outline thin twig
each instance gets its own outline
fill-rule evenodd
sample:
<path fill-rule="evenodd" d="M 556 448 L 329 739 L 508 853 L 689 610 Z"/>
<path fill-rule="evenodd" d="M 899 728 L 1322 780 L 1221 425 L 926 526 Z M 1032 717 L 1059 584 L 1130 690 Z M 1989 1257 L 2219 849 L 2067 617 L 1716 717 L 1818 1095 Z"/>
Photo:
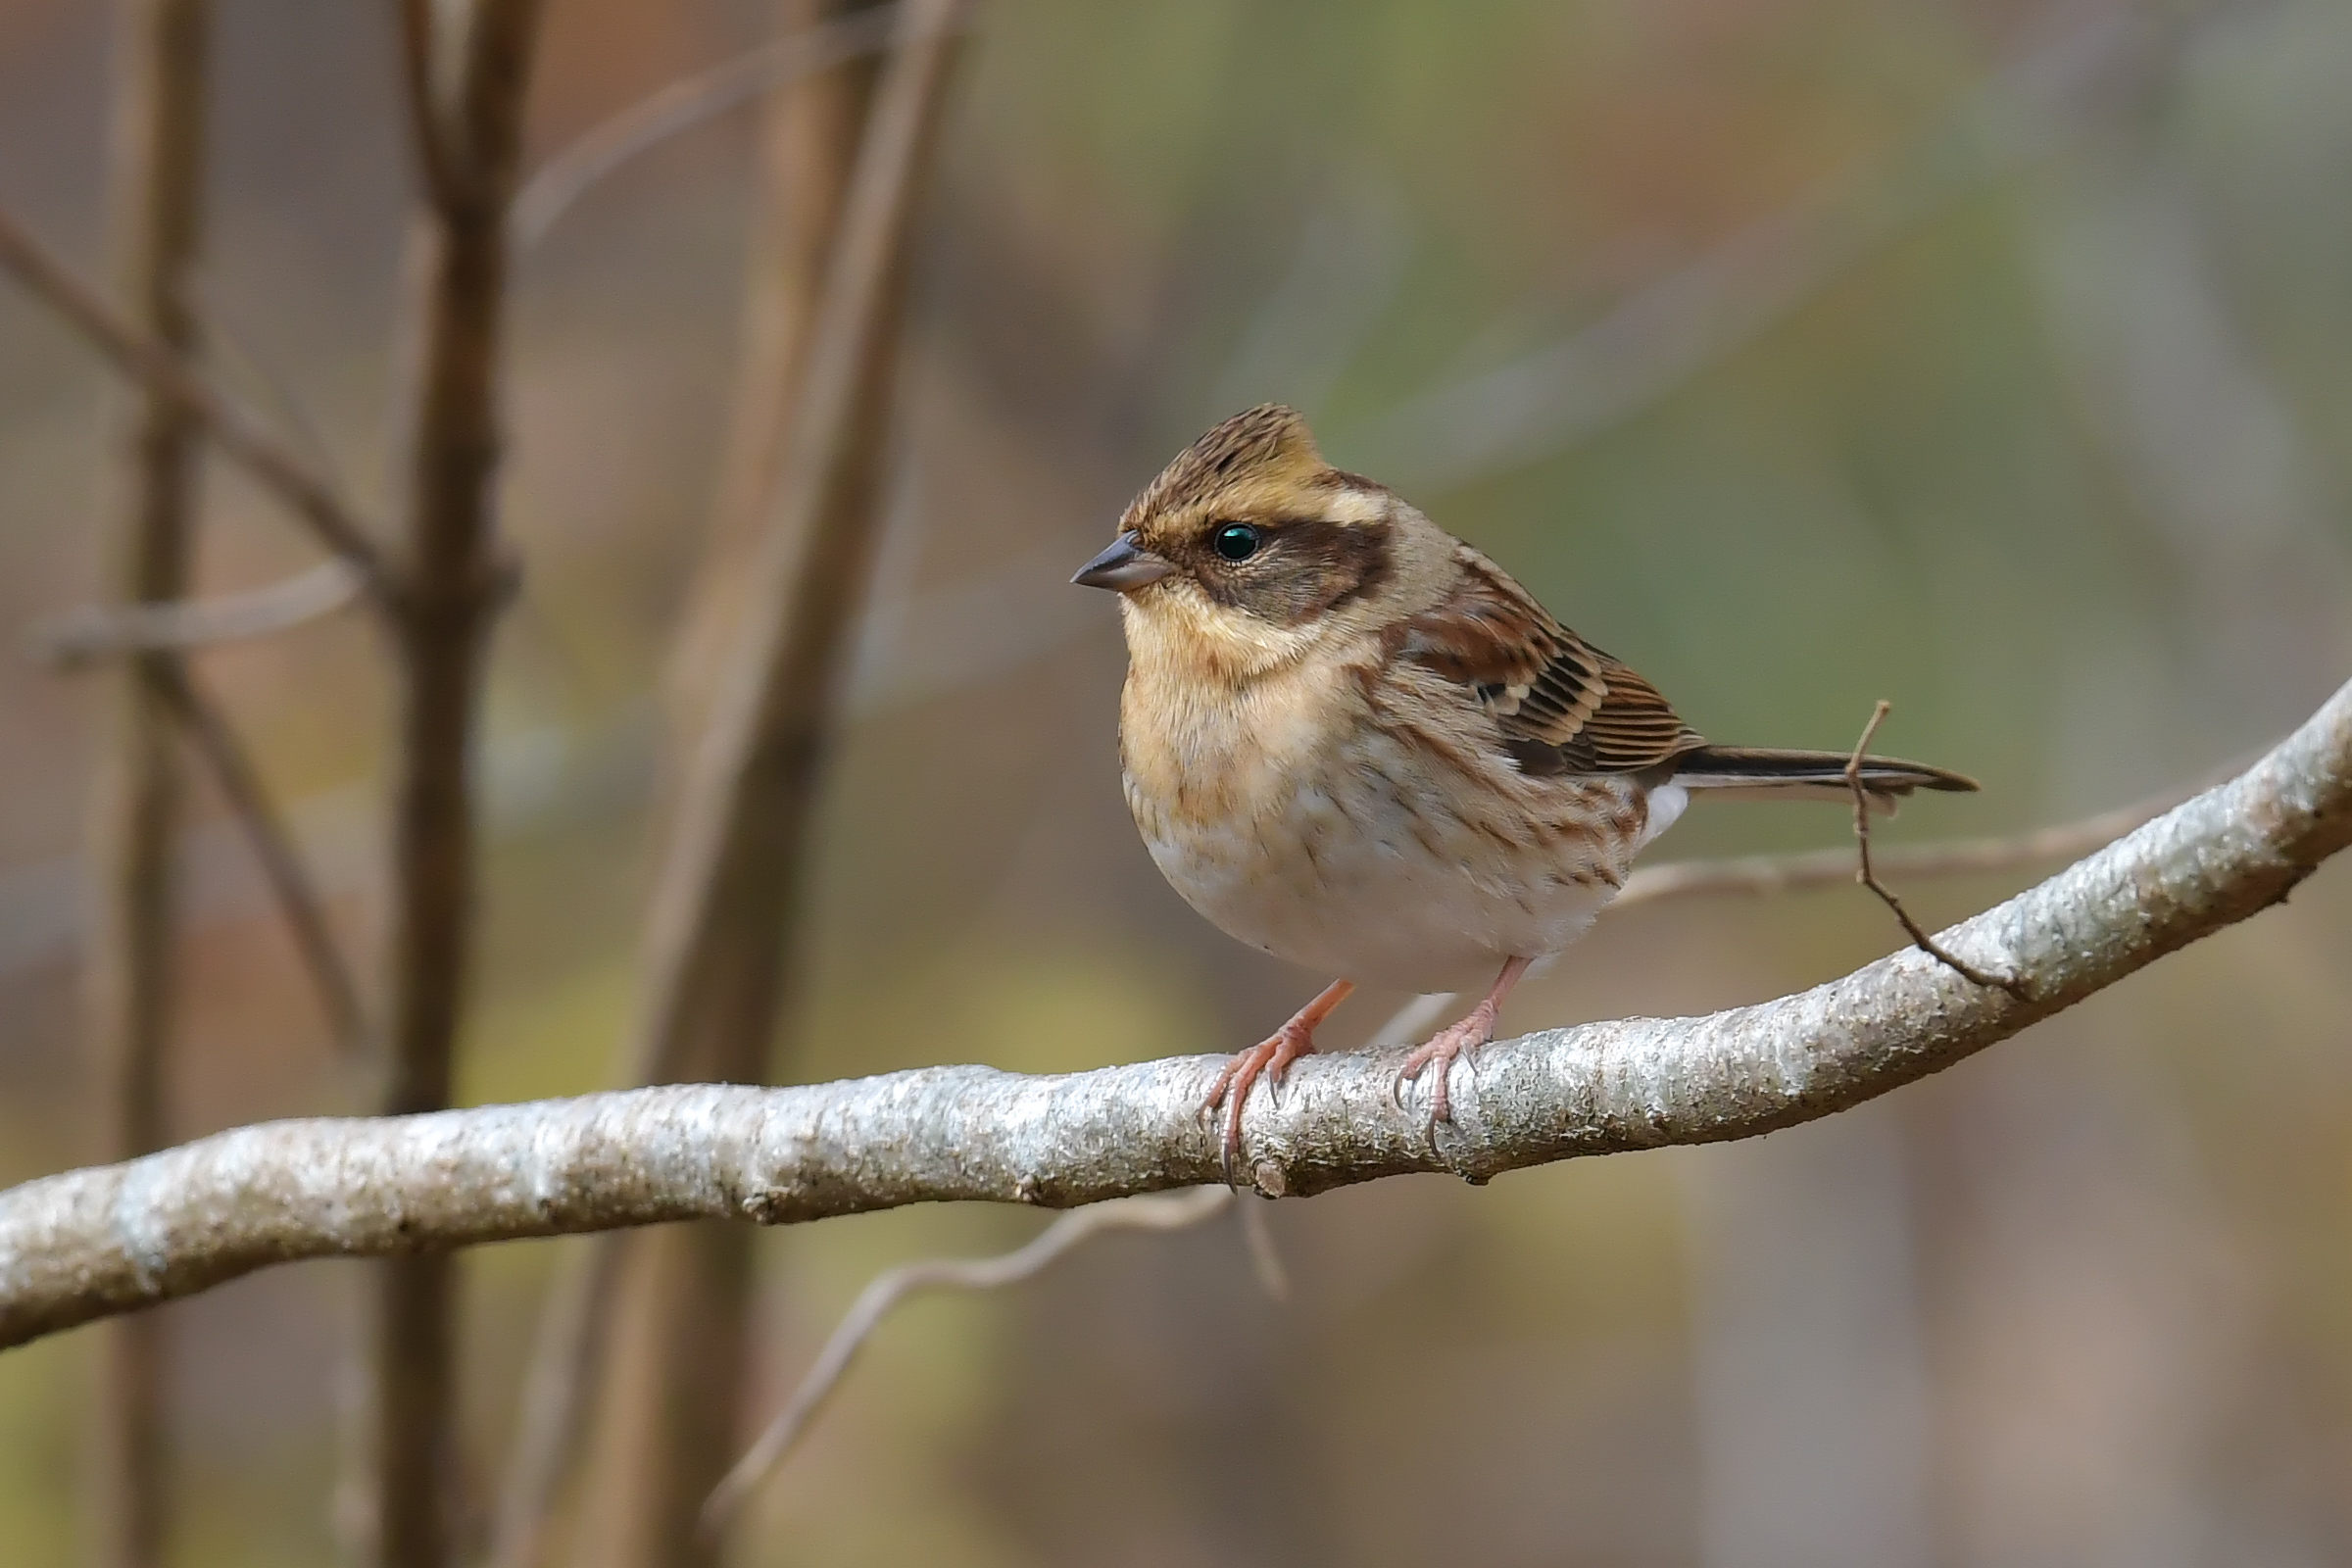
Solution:
<path fill-rule="evenodd" d="M 200 600 L 136 601 L 119 606 L 86 606 L 33 624 L 24 634 L 36 657 L 53 667 L 67 671 L 139 653 L 187 650 L 273 634 L 339 611 L 358 597 L 363 585 L 358 572 L 347 561 L 331 560 L 275 583 Z"/>
<path fill-rule="evenodd" d="M 1253 1273 L 1260 1286 L 1275 1302 L 1288 1303 L 1291 1290 L 1289 1276 L 1262 1207 L 1259 1203 L 1243 1202 L 1237 1211 Z"/>
<path fill-rule="evenodd" d="M 889 46 L 902 5 L 894 1 L 862 9 L 763 44 L 711 68 L 668 84 L 596 124 L 544 163 L 518 190 L 510 217 L 512 239 L 518 251 L 537 244 L 586 189 L 623 164 L 675 135 L 802 79 Z"/>
<path fill-rule="evenodd" d="M 1858 852 L 1857 881 L 1877 895 L 1886 904 L 1917 947 L 1977 985 L 2001 990 L 2023 1004 L 2033 1001 L 2022 979 L 1995 975 L 1964 961 L 1936 943 L 1909 913 L 1896 896 L 1879 880 L 1873 868 L 1870 816 L 1872 802 L 1860 772 L 1875 732 L 1892 709 L 1890 702 L 1879 700 L 1846 764 L 1844 774 L 1854 802 L 1854 831 Z"/>
<path fill-rule="evenodd" d="M 207 765 L 232 814 L 244 832 L 314 986 L 335 1041 L 348 1059 L 363 1058 L 368 1041 L 366 1015 L 357 981 L 333 935 L 324 901 L 262 777 L 224 712 L 196 687 L 184 668 L 173 668 L 163 682 L 164 693 L 195 752 Z"/>
<path fill-rule="evenodd" d="M 329 551 L 351 564 L 380 599 L 391 599 L 391 588 L 380 554 L 356 511 L 254 412 L 185 356 L 146 336 L 45 248 L 11 215 L 0 208 L 0 265 L 80 332 L 84 339 L 121 369 L 192 412 L 221 450 L 284 502 Z"/>
<path fill-rule="evenodd" d="M 1229 1184 L 1192 1188 L 1176 1194 L 1117 1200 L 1068 1212 L 1015 1251 L 980 1260 L 926 1260 L 900 1266 L 875 1277 L 858 1297 L 785 1405 L 706 1499 L 698 1525 L 705 1541 L 715 1541 L 748 1498 L 786 1459 L 864 1344 L 898 1303 L 919 1291 L 935 1289 L 990 1290 L 1031 1279 L 1090 1237 L 1111 1229 L 1176 1230 L 1200 1222 L 1242 1195 Z M 1237 1211 L 1254 1276 L 1275 1301 L 1289 1300 L 1289 1280 L 1260 1206 L 1244 1201 Z M 1416 1033 L 1430 1002 L 1441 1007 L 1450 998 L 1443 994 L 1410 1000 L 1374 1036 Z M 514 1568 L 494 1558 L 493 1568 Z"/>
<path fill-rule="evenodd" d="M 750 1495 L 786 1457 L 871 1335 L 900 1302 L 918 1292 L 934 1290 L 989 1291 L 1031 1279 L 1092 1236 L 1112 1229 L 1173 1230 L 1191 1226 L 1217 1212 L 1238 1196 L 1230 1187 L 1206 1186 L 1176 1193 L 1118 1200 L 1064 1213 L 1025 1246 L 997 1257 L 963 1260 L 928 1259 L 888 1270 L 869 1283 L 832 1335 L 784 1407 L 710 1494 L 701 1512 L 704 1539 L 715 1541 Z"/>
<path fill-rule="evenodd" d="M 451 138 L 442 89 L 441 32 L 434 0 L 398 0 L 400 54 L 408 125 L 426 203 L 443 212 L 458 204 L 462 178 Z"/>
<path fill-rule="evenodd" d="M 1874 869 L 1890 874 L 1919 877 L 1984 874 L 2085 855 L 2131 831 L 2207 787 L 2198 783 L 2085 818 L 2016 835 L 1926 843 L 1874 851 Z M 1608 906 L 1610 910 L 1665 899 L 1730 893 L 1764 895 L 1853 883 L 1855 860 L 1849 849 L 1831 850 L 1674 862 L 1636 870 Z"/>
<path fill-rule="evenodd" d="M 777 496 L 745 575 L 756 585 L 717 676 L 719 687 L 687 766 L 673 831 L 648 917 L 647 1002 L 636 1032 L 636 1078 L 667 1077 L 692 1028 L 688 1013 L 701 997 L 695 970 L 708 959 L 746 845 L 775 833 L 780 785 L 806 792 L 833 719 L 834 696 L 865 535 L 857 506 L 878 470 L 878 435 L 864 416 L 893 368 L 887 347 L 921 166 L 940 109 L 963 0 L 921 0 L 902 14 L 903 42 L 875 96 L 809 343 Z M 796 803 L 789 813 L 796 828 L 804 813 Z M 788 766 L 761 766 L 767 753 Z"/>
<path fill-rule="evenodd" d="M 578 1446 L 582 1413 L 594 1407 L 598 1393 L 599 1351 L 606 1340 L 606 1323 L 618 1295 L 618 1274 L 626 1253 L 607 1237 L 591 1237 L 578 1244 L 568 1266 L 558 1269 L 542 1312 L 521 1396 L 517 1430 L 496 1506 L 485 1568 L 529 1568 L 540 1559 L 550 1518 Z"/>
<path fill-rule="evenodd" d="M 286 375 L 275 368 L 253 345 L 215 291 L 199 286 L 193 290 L 195 306 L 205 320 L 207 353 L 218 366 L 222 384 L 234 388 L 241 384 L 254 395 L 255 406 L 275 422 L 290 449 L 299 453 L 333 493 L 348 496 L 354 491 L 319 424 L 311 415 Z"/>

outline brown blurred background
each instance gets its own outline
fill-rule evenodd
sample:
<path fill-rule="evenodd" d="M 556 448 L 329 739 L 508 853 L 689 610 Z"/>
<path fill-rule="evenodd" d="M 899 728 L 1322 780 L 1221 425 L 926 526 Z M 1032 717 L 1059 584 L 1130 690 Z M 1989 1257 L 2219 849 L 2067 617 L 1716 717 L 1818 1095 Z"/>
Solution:
<path fill-rule="evenodd" d="M 1122 657 L 1111 605 L 1064 582 L 1165 457 L 1218 416 L 1275 397 L 1306 410 L 1335 462 L 1395 483 L 1728 741 L 1843 747 L 1879 696 L 1896 703 L 1886 745 L 1981 775 L 1982 797 L 1919 803 L 1886 833 L 1903 842 L 2052 823 L 2189 781 L 2285 730 L 2352 669 L 2352 11 L 2336 0 L 985 0 L 922 216 L 888 504 L 804 952 L 799 1078 L 961 1059 L 1038 1071 L 1241 1046 L 1316 984 L 1219 936 L 1159 882 L 1120 805 L 1113 736 Z M 1471 1189 L 1416 1177 L 1270 1208 L 1295 1296 L 1266 1299 L 1235 1227 L 1104 1241 L 1016 1293 L 916 1304 L 887 1328 L 736 1543 L 743 1564 L 1549 1564 L 1797 1568 L 2339 1563 L 2352 1553 L 2352 879 L 2339 865 L 2277 909 L 1970 1063 L 1854 1113 L 1750 1144 L 1573 1162 Z M 662 667 L 695 562 L 733 379 L 755 116 L 738 112 L 669 140 L 590 189 L 515 265 L 502 513 L 528 575 L 498 641 L 485 734 L 487 933 L 460 1074 L 468 1102 L 599 1087 L 631 1012 Z M 220 0 L 204 303 L 242 384 L 296 406 L 354 491 L 382 493 L 391 319 L 409 190 L 384 8 Z M 337 1378 L 357 1269 L 268 1272 L 170 1309 L 178 1564 L 326 1563 Z M 0 680 L 0 1182 L 85 1162 L 98 1146 L 74 1008 L 95 687 L 8 658 Z M 283 932 L 209 797 L 188 849 L 186 1026 L 171 1088 L 172 1134 L 356 1105 Z M 379 868 L 384 680 L 377 635 L 356 614 L 203 658 L 286 801 L 360 953 Z M 1519 995 L 1506 1026 L 1712 1008 L 1811 984 L 1886 952 L 1900 936 L 1865 893 L 1629 909 Z M 35 303 L 0 286 L 0 626 L 92 600 L 115 382 Z M 108 7 L 0 3 L 0 198 L 94 270 L 102 233 Z M 773 34 L 767 0 L 553 5 L 530 113 L 534 162 L 647 91 Z M 781 1398 L 859 1285 L 894 1260 L 1015 1245 L 1037 1216 L 947 1207 L 763 1235 L 761 1404 Z M 89 1336 L 0 1354 L 0 1560 L 62 1564 L 76 1553 Z M 484 1473 L 502 1446 L 553 1243 L 467 1259 L 467 1458 Z M 212 463 L 198 580 L 215 591 L 270 580 L 314 558 L 258 491 Z M 1839 811 L 1713 809 L 1676 829 L 1658 858 L 1839 843 Z M 2025 876 L 1909 888 L 1937 921 L 1990 903 Z M 1344 1043 L 1403 1000 L 1372 992 L 1341 1016 Z"/>

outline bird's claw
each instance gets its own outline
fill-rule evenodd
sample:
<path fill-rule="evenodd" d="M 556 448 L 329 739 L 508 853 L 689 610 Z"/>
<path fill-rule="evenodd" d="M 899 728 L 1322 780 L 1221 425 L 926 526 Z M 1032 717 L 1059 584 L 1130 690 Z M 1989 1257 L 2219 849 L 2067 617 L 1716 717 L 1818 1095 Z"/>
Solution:
<path fill-rule="evenodd" d="M 1432 1126 L 1450 1122 L 1449 1074 L 1454 1061 L 1492 1039 L 1495 1021 L 1495 1012 L 1482 1005 L 1463 1018 L 1442 1030 L 1406 1057 L 1392 1084 L 1392 1099 L 1402 1109 L 1405 1083 L 1420 1076 L 1434 1062 L 1436 1070 L 1432 1082 Z"/>
<path fill-rule="evenodd" d="M 1240 1151 L 1242 1109 L 1251 1087 L 1263 1076 L 1271 1102 L 1292 1060 L 1314 1052 L 1310 1026 L 1300 1026 L 1295 1019 L 1257 1045 L 1235 1054 L 1220 1068 L 1200 1107 L 1201 1114 L 1212 1114 L 1222 1106 L 1226 1112 L 1221 1148 L 1221 1166 L 1228 1186 L 1238 1186 L 1236 1168 Z"/>

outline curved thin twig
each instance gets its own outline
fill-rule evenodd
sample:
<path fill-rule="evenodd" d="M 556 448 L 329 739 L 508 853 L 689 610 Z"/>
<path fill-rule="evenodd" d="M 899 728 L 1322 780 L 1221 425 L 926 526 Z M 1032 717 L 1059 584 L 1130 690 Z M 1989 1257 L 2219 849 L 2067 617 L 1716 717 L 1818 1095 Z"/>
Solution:
<path fill-rule="evenodd" d="M 493 1517 L 486 1568 L 528 1568 L 539 1560 L 546 1530 L 574 1453 L 582 1410 L 593 1406 L 596 1391 L 596 1360 L 614 1305 L 624 1252 L 605 1236 L 575 1244 L 585 1250 L 567 1266 L 558 1268 L 533 1346 L 521 1395 L 518 1427 Z"/>
<path fill-rule="evenodd" d="M 332 932 L 324 903 L 295 842 L 259 772 L 226 715 L 196 687 L 184 668 L 174 668 L 163 681 L 162 689 L 196 753 L 204 760 L 248 841 L 316 990 L 335 1041 L 349 1059 L 361 1059 L 367 1050 L 368 1028 L 358 984 Z"/>
<path fill-rule="evenodd" d="M 790 1452 L 867 1340 L 899 1303 L 918 1292 L 941 1290 L 979 1291 L 997 1289 L 1031 1279 L 1095 1234 L 1113 1229 L 1172 1230 L 1191 1226 L 1223 1209 L 1238 1194 L 1231 1188 L 1210 1185 L 1176 1193 L 1117 1200 L 1065 1213 L 1024 1246 L 1008 1253 L 978 1259 L 926 1259 L 888 1270 L 870 1281 L 833 1333 L 789 1400 L 704 1502 L 700 1529 L 707 1540 L 716 1540 L 747 1499 Z"/>
<path fill-rule="evenodd" d="M 1062 1207 L 1219 1181 L 1222 1138 L 1198 1114 L 1203 1087 L 1224 1056 L 1185 1056 L 1061 1076 L 1029 1076 L 971 1066 L 924 1068 L 862 1080 L 778 1089 L 696 1084 L 412 1116 L 299 1120 L 242 1128 L 136 1160 L 40 1179 L 0 1194 L 0 1347 L 199 1291 L 261 1267 L 306 1257 L 406 1254 L 496 1241 L 712 1216 L 784 1224 L 922 1201 L 981 1200 Z M 1911 948 L 1803 993 L 1696 1018 L 1613 1020 L 1492 1043 L 1451 1088 L 1453 1120 L 1432 1132 L 1425 1108 L 1391 1099 L 1399 1054 L 1395 1049 L 1313 1055 L 1294 1065 L 1280 1097 L 1252 1096 L 1243 1163 L 1261 1193 L 1289 1197 L 1412 1171 L 1447 1171 L 1478 1183 L 1505 1170 L 1581 1155 L 1753 1136 L 1845 1109 L 1964 1058 L 2278 901 L 2352 839 L 2352 683 L 2249 769 L 2009 901 L 1937 934 L 1946 950 L 2030 982 L 2032 1002 L 1975 985 Z"/>
<path fill-rule="evenodd" d="M 348 561 L 331 560 L 275 583 L 200 600 L 151 601 L 116 606 L 85 606 L 34 624 L 25 634 L 37 657 L 55 668 L 69 671 L 136 653 L 192 649 L 273 634 L 336 612 L 354 602 L 364 586 L 360 574 Z"/>
<path fill-rule="evenodd" d="M 2003 990 L 2022 1004 L 2033 1001 L 2029 988 L 2020 976 L 1993 973 L 1954 955 L 1926 932 L 1891 890 L 1881 881 L 1873 867 L 1870 817 L 1875 805 L 1863 781 L 1861 768 L 1873 737 L 1891 710 L 1891 703 L 1879 699 L 1844 767 L 1844 778 L 1853 800 L 1853 829 L 1858 855 L 1856 880 L 1883 901 L 1917 947 L 1976 985 Z"/>
<path fill-rule="evenodd" d="M 662 141 L 801 79 L 890 46 L 901 6 L 896 1 L 863 9 L 753 49 L 723 63 L 667 85 L 597 124 L 544 163 L 521 187 L 510 212 L 511 235 L 518 250 L 536 245 L 590 185 Z"/>

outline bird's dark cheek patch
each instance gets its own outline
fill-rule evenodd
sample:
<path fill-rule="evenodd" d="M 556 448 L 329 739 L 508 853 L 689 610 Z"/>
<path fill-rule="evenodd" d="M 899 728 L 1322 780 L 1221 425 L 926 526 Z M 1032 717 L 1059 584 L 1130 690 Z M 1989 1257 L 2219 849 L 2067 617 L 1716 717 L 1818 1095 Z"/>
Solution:
<path fill-rule="evenodd" d="M 1210 601 L 1278 625 L 1292 626 L 1378 591 L 1394 572 L 1394 545 L 1390 523 L 1346 524 L 1308 517 L 1264 525 L 1258 554 L 1244 563 L 1225 562 L 1204 547 L 1187 564 Z"/>

